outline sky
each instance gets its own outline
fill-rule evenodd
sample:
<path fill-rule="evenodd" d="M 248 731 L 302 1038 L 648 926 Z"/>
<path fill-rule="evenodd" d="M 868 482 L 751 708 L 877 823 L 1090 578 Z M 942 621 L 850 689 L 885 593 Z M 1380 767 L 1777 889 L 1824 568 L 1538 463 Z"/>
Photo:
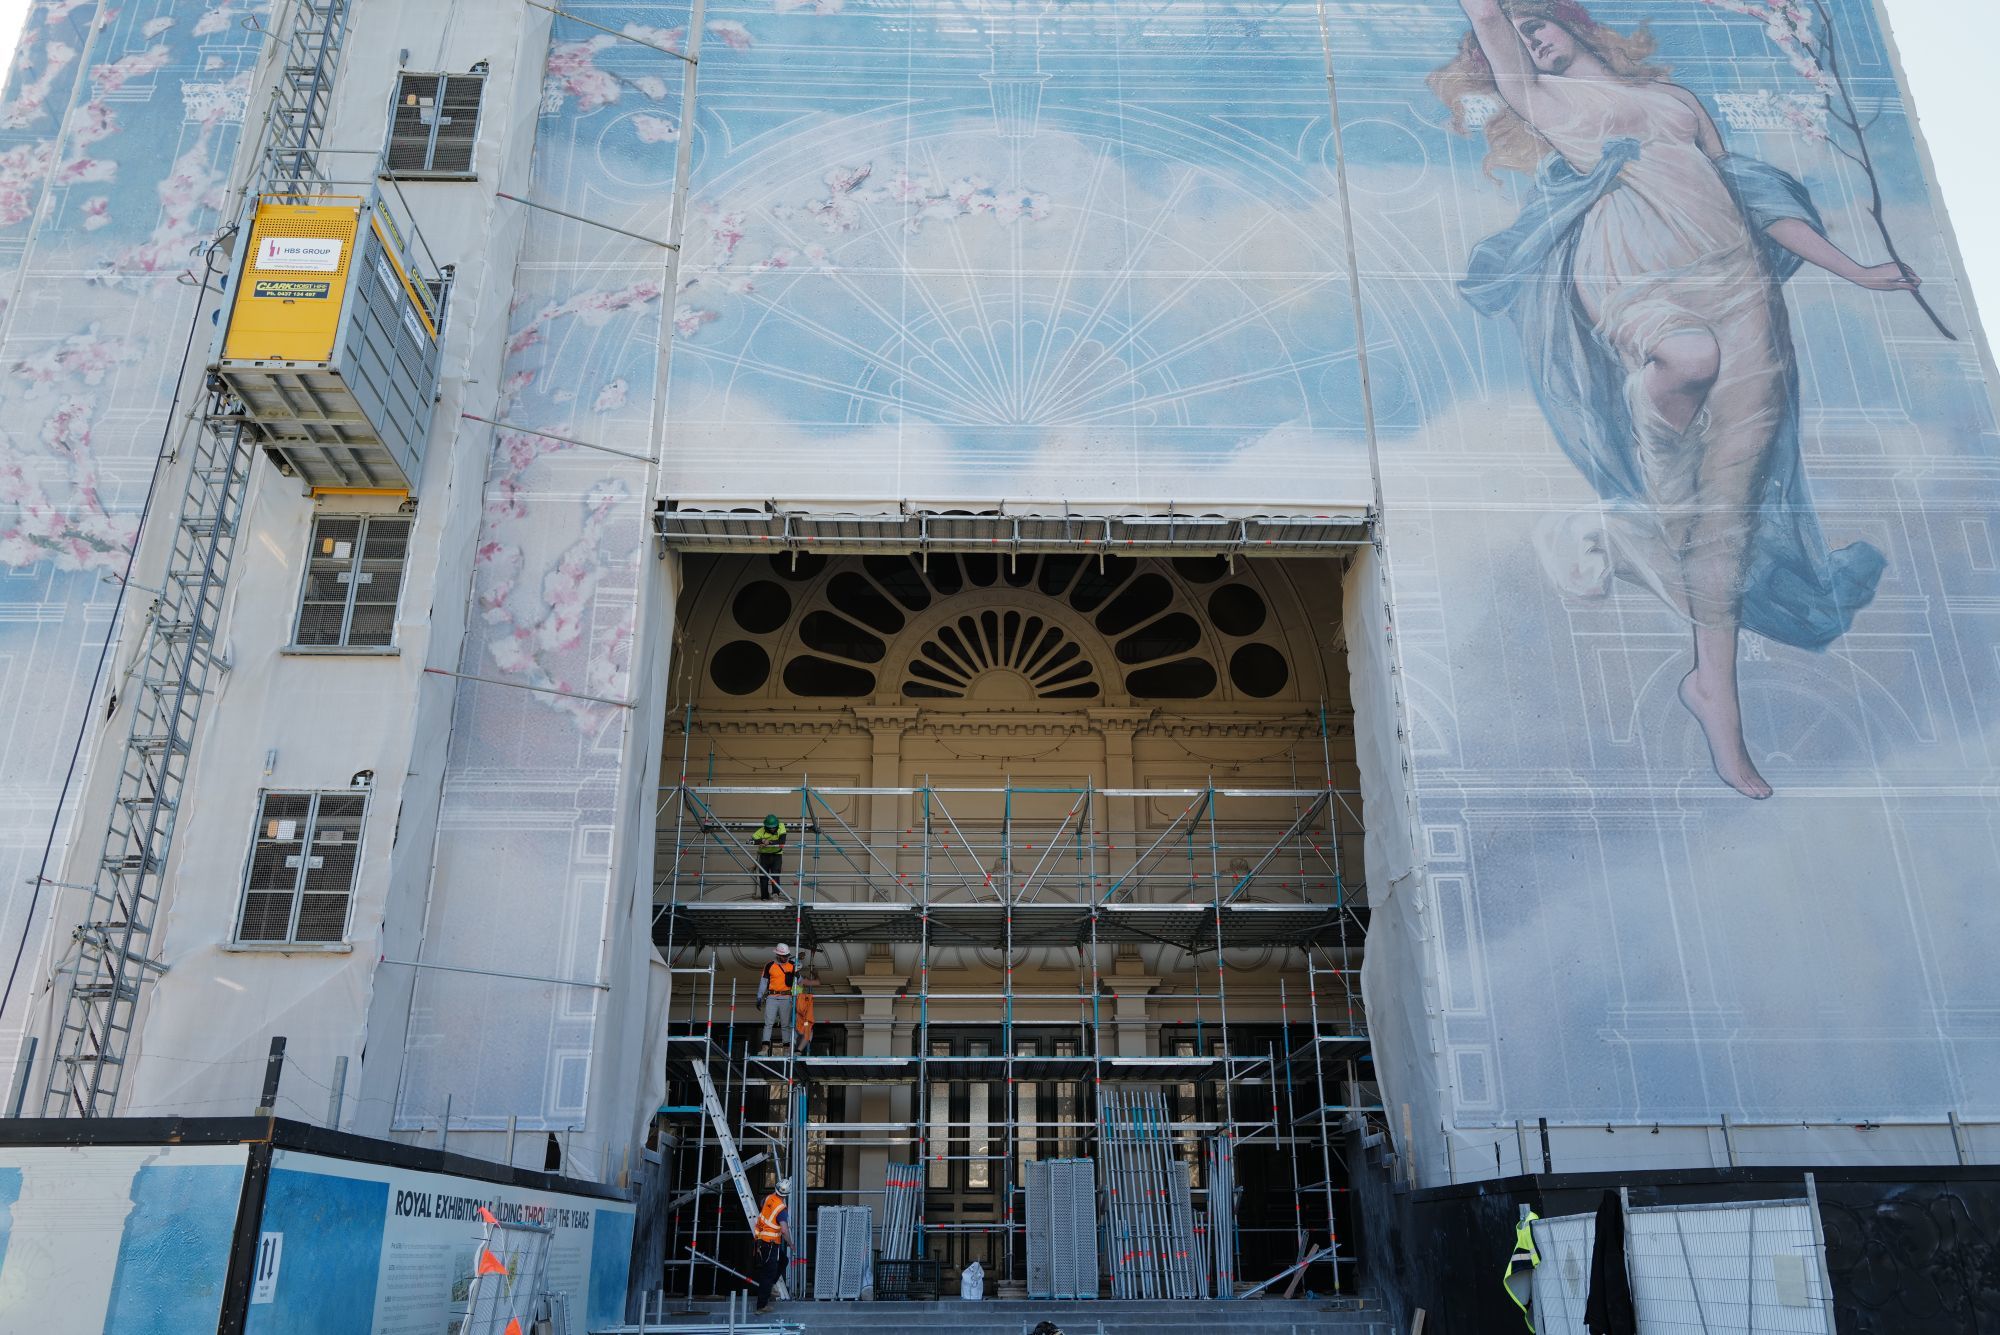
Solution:
<path fill-rule="evenodd" d="M 1936 165 L 1948 209 L 1953 218 L 1978 305 L 1986 323 L 2000 318 L 2000 221 L 2000 175 L 1993 167 L 1989 81 L 1992 77 L 1989 53 L 2000 49 L 2000 4 L 1992 0 L 1885 0 L 1905 64 L 1916 107 Z M 0 0 L 0 69 L 9 65 L 31 0 Z"/>

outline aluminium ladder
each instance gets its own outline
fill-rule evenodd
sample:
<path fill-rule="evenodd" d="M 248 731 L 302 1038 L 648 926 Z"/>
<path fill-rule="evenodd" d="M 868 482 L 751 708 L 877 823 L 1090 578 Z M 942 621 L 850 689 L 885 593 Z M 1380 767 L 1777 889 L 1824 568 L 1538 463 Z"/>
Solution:
<path fill-rule="evenodd" d="M 750 1188 L 735 1136 L 729 1128 L 725 1111 L 720 1100 L 705 1058 L 698 1057 L 689 1060 L 701 1094 L 704 1110 L 719 1143 L 724 1163 L 749 1226 L 754 1227 L 760 1213 L 754 1194 Z M 782 1277 L 775 1288 L 776 1297 L 788 1298 L 790 1293 Z"/>

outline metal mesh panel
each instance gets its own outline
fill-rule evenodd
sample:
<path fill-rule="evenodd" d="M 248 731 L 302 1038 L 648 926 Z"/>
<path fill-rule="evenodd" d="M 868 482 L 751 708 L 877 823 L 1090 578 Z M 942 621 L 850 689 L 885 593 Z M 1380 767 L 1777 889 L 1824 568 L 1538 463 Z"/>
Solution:
<path fill-rule="evenodd" d="M 400 78 L 396 103 L 393 112 L 385 166 L 392 173 L 425 171 L 430 166 L 432 131 L 437 109 L 440 75 L 406 74 Z"/>
<path fill-rule="evenodd" d="M 1533 1274 L 1532 1303 L 1538 1335 L 1585 1335 L 1584 1313 L 1587 1300 L 1593 1243 L 1594 1217 L 1580 1215 L 1535 1221 L 1533 1232 L 1541 1262 Z"/>
<path fill-rule="evenodd" d="M 872 1231 L 872 1211 L 869 1206 L 847 1207 L 848 1219 L 842 1234 L 839 1262 L 840 1298 L 857 1300 L 869 1286 Z"/>
<path fill-rule="evenodd" d="M 338 942 L 344 935 L 357 861 L 362 821 L 365 811 L 365 797 L 359 794 L 331 794 L 320 797 L 301 879 L 301 896 L 294 938 L 302 942 Z"/>
<path fill-rule="evenodd" d="M 846 1224 L 846 1210 L 837 1206 L 819 1206 L 816 1213 L 813 1261 L 813 1296 L 819 1300 L 831 1300 L 840 1297 L 840 1260 L 843 1250 L 843 1235 Z"/>
<path fill-rule="evenodd" d="M 359 545 L 362 519 L 349 517 L 326 517 L 316 520 L 310 545 L 305 586 L 294 640 L 297 645 L 315 647 L 344 645 L 348 601 L 352 588 L 354 557 Z"/>
<path fill-rule="evenodd" d="M 431 161 L 431 170 L 441 173 L 463 174 L 471 171 L 485 79 L 477 75 L 460 75 L 445 78 Z"/>
<path fill-rule="evenodd" d="M 1032 1160 L 1027 1163 L 1025 1176 L 1026 1196 L 1027 1287 L 1030 1298 L 1049 1298 L 1054 1296 L 1053 1288 L 1051 1235 L 1053 1226 L 1051 1178 L 1054 1163 L 1044 1160 Z"/>
<path fill-rule="evenodd" d="M 394 623 L 411 524 L 407 519 L 377 517 L 367 521 L 353 583 L 353 603 L 346 643 L 358 647 L 385 647 L 393 642 Z"/>
<path fill-rule="evenodd" d="M 1832 1335 L 1829 1295 L 1821 1291 L 1819 1250 L 1808 1205 L 1800 1201 L 1729 1206 L 1632 1210 L 1628 1216 L 1628 1260 L 1634 1297 L 1644 1329 L 1663 1335 L 1721 1330 L 1744 1331 L 1751 1335 Z"/>
<path fill-rule="evenodd" d="M 308 793 L 265 793 L 261 802 L 237 939 L 246 942 L 339 942 L 344 936 L 366 806 L 366 795 L 357 791 L 316 795 Z"/>
<path fill-rule="evenodd" d="M 386 168 L 393 175 L 465 175 L 470 173 L 485 79 L 479 75 L 404 74 L 400 80 L 385 161 Z"/>
<path fill-rule="evenodd" d="M 238 937 L 245 942 L 288 940 L 300 865 L 310 824 L 311 798 L 310 794 L 266 793 L 261 805 Z"/>

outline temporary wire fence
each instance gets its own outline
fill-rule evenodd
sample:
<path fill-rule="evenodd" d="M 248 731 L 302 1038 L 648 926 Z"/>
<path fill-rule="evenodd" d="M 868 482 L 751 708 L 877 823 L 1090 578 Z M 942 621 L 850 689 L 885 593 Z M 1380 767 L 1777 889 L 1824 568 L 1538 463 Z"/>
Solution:
<path fill-rule="evenodd" d="M 1625 1206 L 1626 1268 L 1640 1329 L 1654 1335 L 1831 1335 L 1835 1327 L 1824 1239 L 1818 1224 L 1816 1192 L 1809 1178 L 1804 1199 L 1637 1207 Z M 1541 1260 L 1533 1279 L 1533 1322 L 1538 1335 L 1585 1335 L 1584 1311 L 1589 1296 L 1595 1240 L 1594 1215 L 1576 1215 L 1535 1221 L 1533 1228 Z"/>

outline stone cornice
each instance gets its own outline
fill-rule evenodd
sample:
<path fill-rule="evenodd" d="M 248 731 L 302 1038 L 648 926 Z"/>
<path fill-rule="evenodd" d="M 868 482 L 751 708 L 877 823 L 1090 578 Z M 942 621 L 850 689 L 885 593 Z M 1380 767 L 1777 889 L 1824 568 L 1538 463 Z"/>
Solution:
<path fill-rule="evenodd" d="M 819 711 L 704 712 L 698 730 L 716 737 L 871 737 L 886 729 L 920 737 L 1097 737 L 1108 731 L 1130 732 L 1137 738 L 1300 739 L 1318 734 L 1318 718 L 1296 712 L 1262 715 L 1238 711 L 1204 714 L 1166 714 L 1159 710 L 1094 709 L 1083 715 L 1030 708 L 1011 711 L 979 711 L 868 706 Z M 1352 715 L 1331 713 L 1327 719 L 1333 736 L 1348 737 L 1353 735 Z M 668 733 L 676 731 L 670 719 Z"/>

